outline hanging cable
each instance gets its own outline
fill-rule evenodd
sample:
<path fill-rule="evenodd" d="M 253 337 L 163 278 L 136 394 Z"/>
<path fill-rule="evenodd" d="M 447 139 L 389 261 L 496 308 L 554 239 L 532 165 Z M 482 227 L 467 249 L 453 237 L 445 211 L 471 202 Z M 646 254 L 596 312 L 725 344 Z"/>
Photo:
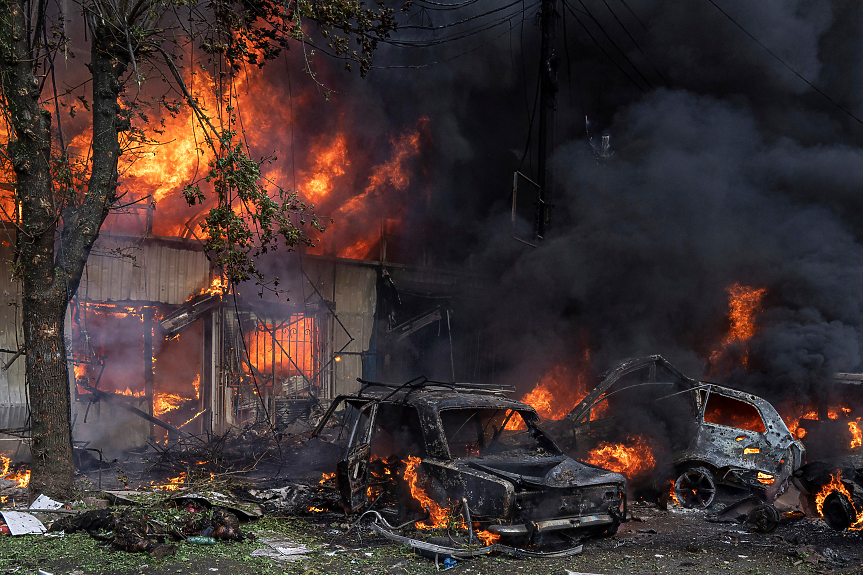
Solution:
<path fill-rule="evenodd" d="M 601 23 L 596 19 L 582 0 L 578 0 L 584 10 L 590 19 L 594 21 L 598 28 L 611 44 L 634 70 L 643 81 L 647 84 L 650 89 L 653 89 L 651 82 L 645 77 L 637 66 L 631 61 L 627 55 L 617 44 L 605 30 Z"/>
<path fill-rule="evenodd" d="M 786 68 L 810 87 L 850 117 L 862 125 L 863 121 L 855 115 L 818 88 L 793 68 L 754 36 L 712 0 L 706 0 L 711 4 L 736 26 Z"/>
<path fill-rule="evenodd" d="M 594 43 L 606 57 L 610 61 L 614 64 L 617 69 L 636 87 L 643 92 L 647 91 L 627 73 L 608 53 L 598 42 L 595 37 L 591 34 L 589 30 L 579 18 L 576 13 L 566 0 L 563 0 L 564 7 L 569 11 L 579 24 L 585 31 Z"/>
<path fill-rule="evenodd" d="M 670 84 L 653 63 L 644 51 L 629 32 L 625 26 L 612 9 L 606 0 L 602 0 L 603 3 L 623 30 L 638 50 L 665 84 L 668 88 L 672 88 Z"/>

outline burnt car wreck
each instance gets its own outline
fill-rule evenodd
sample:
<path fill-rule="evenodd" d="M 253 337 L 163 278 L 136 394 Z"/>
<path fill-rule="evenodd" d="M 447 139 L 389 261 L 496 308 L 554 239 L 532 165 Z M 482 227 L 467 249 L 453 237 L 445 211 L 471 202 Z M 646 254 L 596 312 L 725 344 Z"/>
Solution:
<path fill-rule="evenodd" d="M 590 534 L 615 533 L 626 515 L 626 480 L 622 475 L 569 458 L 538 426 L 539 418 L 532 407 L 504 396 L 510 390 L 479 385 L 438 383 L 421 378 L 398 386 L 363 381 L 360 392 L 336 398 L 312 436 L 319 434 L 341 412 L 341 426 L 348 442 L 335 474 L 342 505 L 347 513 L 365 512 L 376 517 L 376 529 L 402 543 L 407 539 L 398 532 L 406 528 L 422 533 L 445 528 L 450 535 L 444 542 L 448 554 L 459 556 L 452 542 L 474 543 L 529 555 L 528 547 L 551 550 L 538 553 L 577 553 L 576 537 Z M 441 542 L 413 535 L 414 546 L 438 555 Z"/>
<path fill-rule="evenodd" d="M 655 489 L 667 492 L 669 480 L 673 481 L 673 495 L 685 507 L 706 508 L 712 504 L 720 486 L 736 497 L 753 495 L 765 503 L 771 503 L 786 490 L 789 480 L 804 462 L 805 448 L 792 435 L 776 409 L 767 401 L 753 394 L 687 377 L 661 356 L 653 355 L 623 362 L 608 372 L 597 386 L 566 417 L 549 428 L 560 445 L 572 456 L 582 458 L 603 442 L 625 442 L 633 437 L 646 438 L 656 462 L 653 473 L 647 478 Z"/>

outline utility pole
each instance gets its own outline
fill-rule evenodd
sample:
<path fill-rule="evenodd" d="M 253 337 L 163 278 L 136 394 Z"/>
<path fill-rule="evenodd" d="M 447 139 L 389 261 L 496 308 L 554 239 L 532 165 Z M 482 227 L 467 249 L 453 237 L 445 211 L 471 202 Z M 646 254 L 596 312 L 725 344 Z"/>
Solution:
<path fill-rule="evenodd" d="M 538 153 L 538 173 L 539 195 L 537 206 L 535 230 L 536 240 L 544 237 L 550 222 L 550 217 L 553 206 L 551 195 L 553 186 L 552 170 L 548 165 L 549 156 L 553 153 L 554 141 L 554 118 L 556 105 L 558 57 L 555 53 L 556 35 L 555 31 L 558 15 L 556 10 L 557 0 L 542 0 L 540 17 L 541 35 L 539 134 Z"/>

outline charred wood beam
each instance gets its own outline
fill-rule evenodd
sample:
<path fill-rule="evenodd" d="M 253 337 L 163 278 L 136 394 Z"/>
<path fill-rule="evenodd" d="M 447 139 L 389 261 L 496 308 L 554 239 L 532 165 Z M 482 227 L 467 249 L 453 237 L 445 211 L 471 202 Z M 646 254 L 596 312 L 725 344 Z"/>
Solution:
<path fill-rule="evenodd" d="M 440 307 L 433 310 L 417 316 L 401 324 L 396 326 L 385 335 L 390 342 L 397 342 L 406 338 L 424 327 L 442 319 Z"/>
<path fill-rule="evenodd" d="M 128 404 L 126 400 L 112 393 L 99 390 L 82 382 L 77 383 L 98 398 L 111 402 L 117 405 L 121 408 L 140 417 L 153 424 L 163 428 L 169 432 L 181 437 L 190 437 L 189 434 L 147 413 Z"/>

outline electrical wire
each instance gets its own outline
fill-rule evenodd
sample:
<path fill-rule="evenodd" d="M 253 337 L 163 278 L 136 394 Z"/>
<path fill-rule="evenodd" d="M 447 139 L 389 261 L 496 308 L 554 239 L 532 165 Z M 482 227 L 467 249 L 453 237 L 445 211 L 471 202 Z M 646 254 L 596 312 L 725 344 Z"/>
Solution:
<path fill-rule="evenodd" d="M 606 0 L 602 0 L 603 3 L 614 18 L 638 50 L 660 78 L 665 83 L 668 88 L 672 88 L 670 84 L 653 63 L 644 51 L 636 41 L 622 22 L 618 17 Z"/>
<path fill-rule="evenodd" d="M 600 22 L 593 15 L 583 1 L 584 0 L 578 0 L 584 10 L 590 19 L 595 23 L 602 33 L 616 50 L 617 50 L 635 71 L 642 80 L 648 85 L 650 89 L 654 89 L 652 83 L 644 76 L 640 70 L 630 59 L 627 55 L 617 44 L 606 31 Z"/>
<path fill-rule="evenodd" d="M 632 9 L 627 3 L 626 0 L 620 0 L 620 1 L 627 9 L 634 18 L 642 27 L 646 31 L 648 31 L 648 29 L 644 23 L 638 17 Z"/>
<path fill-rule="evenodd" d="M 628 80 L 642 92 L 646 92 L 646 90 L 627 73 L 608 53 L 590 32 L 583 22 L 579 19 L 576 13 L 566 0 L 564 0 L 563 3 L 564 7 L 570 11 L 570 12 L 579 24 L 585 31 L 594 43 L 602 52 Z"/>
<path fill-rule="evenodd" d="M 736 26 L 786 68 L 810 87 L 854 120 L 863 125 L 863 121 L 809 81 L 754 36 L 712 0 L 705 0 L 712 5 Z"/>
<path fill-rule="evenodd" d="M 458 21 L 438 26 L 431 26 L 427 27 L 423 26 L 403 26 L 399 28 L 400 30 L 409 29 L 434 30 L 438 30 L 452 27 L 490 15 L 507 9 L 513 6 L 521 3 L 521 0 L 516 0 L 511 3 L 480 14 L 471 16 Z"/>
<path fill-rule="evenodd" d="M 504 14 L 491 21 L 481 23 L 472 28 L 451 34 L 450 36 L 428 40 L 421 40 L 417 39 L 411 40 L 380 39 L 379 42 L 403 48 L 426 48 L 440 45 L 459 40 L 465 39 L 492 29 L 503 24 L 520 15 L 523 17 L 525 9 L 520 8 L 510 13 Z M 537 0 L 528 6 L 527 10 L 537 6 L 541 3 L 541 0 Z M 507 7 L 511 7 L 516 4 L 512 4 Z"/>
<path fill-rule="evenodd" d="M 399 65 L 371 66 L 372 69 L 420 69 L 432 66 L 434 65 L 446 63 L 481 49 L 493 43 L 509 31 L 505 29 L 502 33 L 487 41 L 477 46 L 459 53 L 453 56 L 440 60 L 433 61 L 425 64 L 415 65 Z"/>

